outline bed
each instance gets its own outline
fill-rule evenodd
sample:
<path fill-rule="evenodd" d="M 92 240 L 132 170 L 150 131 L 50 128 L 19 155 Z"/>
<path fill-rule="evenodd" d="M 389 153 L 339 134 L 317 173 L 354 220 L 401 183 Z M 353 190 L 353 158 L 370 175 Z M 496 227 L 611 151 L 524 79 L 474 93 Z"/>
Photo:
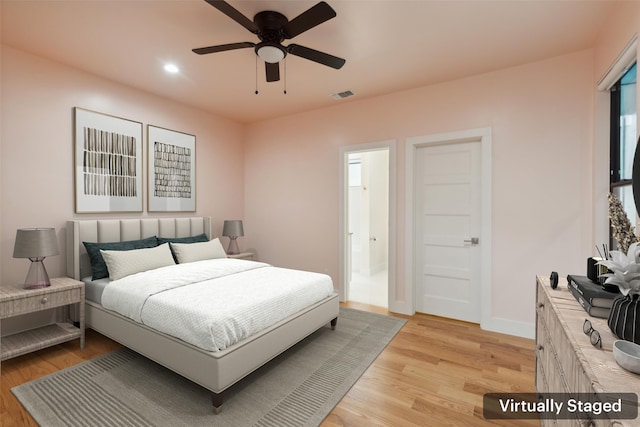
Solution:
<path fill-rule="evenodd" d="M 104 307 L 97 299 L 88 297 L 85 306 L 86 326 L 91 328 L 200 385 L 212 392 L 212 402 L 215 413 L 220 412 L 225 390 L 247 375 L 318 329 L 329 325 L 335 329 L 339 308 L 338 294 L 332 291 L 328 295 L 246 338 L 215 351 L 206 350 L 184 340 L 137 322 L 126 316 Z M 208 240 L 212 238 L 211 217 L 167 218 L 74 220 L 67 221 L 67 275 L 77 280 L 82 280 L 92 275 L 92 268 L 84 242 L 125 242 L 150 238 L 154 236 L 168 239 L 187 238 L 204 234 Z M 87 295 L 91 294 L 88 288 Z"/>

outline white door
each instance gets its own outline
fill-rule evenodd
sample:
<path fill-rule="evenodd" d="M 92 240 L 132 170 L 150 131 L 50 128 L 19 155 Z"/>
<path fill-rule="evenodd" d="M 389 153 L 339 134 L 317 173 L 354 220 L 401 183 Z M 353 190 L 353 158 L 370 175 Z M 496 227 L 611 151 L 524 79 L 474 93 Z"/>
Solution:
<path fill-rule="evenodd" d="M 480 142 L 466 142 L 433 146 L 419 147 L 416 152 L 415 189 L 415 226 L 416 258 L 415 267 L 416 311 L 478 323 L 480 322 L 480 252 L 479 248 L 481 195 L 480 176 L 481 157 Z"/>

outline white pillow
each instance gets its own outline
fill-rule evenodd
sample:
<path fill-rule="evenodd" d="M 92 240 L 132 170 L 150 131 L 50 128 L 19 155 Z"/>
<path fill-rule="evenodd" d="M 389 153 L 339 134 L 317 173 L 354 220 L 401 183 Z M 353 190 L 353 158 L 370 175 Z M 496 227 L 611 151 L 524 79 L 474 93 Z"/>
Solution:
<path fill-rule="evenodd" d="M 171 243 L 171 248 L 179 263 L 185 263 L 203 260 L 221 258 L 226 258 L 227 256 L 218 238 L 206 242 L 188 243 Z"/>
<path fill-rule="evenodd" d="M 123 251 L 110 251 L 100 250 L 107 266 L 110 280 L 117 280 L 123 277 L 136 273 L 175 264 L 169 245 L 166 243 L 156 247 Z"/>

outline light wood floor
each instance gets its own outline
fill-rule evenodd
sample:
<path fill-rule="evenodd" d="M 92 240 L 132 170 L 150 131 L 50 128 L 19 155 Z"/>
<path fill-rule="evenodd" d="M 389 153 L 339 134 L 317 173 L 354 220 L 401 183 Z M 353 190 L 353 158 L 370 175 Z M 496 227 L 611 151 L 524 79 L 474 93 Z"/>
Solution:
<path fill-rule="evenodd" d="M 539 426 L 538 421 L 489 421 L 482 418 L 482 401 L 484 392 L 534 392 L 534 344 L 532 340 L 483 331 L 477 325 L 426 315 L 418 314 L 410 317 L 398 316 L 407 319 L 407 323 L 399 333 L 324 421 L 322 427 L 347 426 L 520 426 Z M 119 348 L 119 344 L 91 330 L 87 330 L 85 350 L 80 350 L 77 340 L 2 362 L 0 369 L 0 425 L 7 427 L 38 426 L 9 390 L 13 387 Z M 356 303 L 348 303 L 343 306 L 386 314 L 390 314 L 385 309 Z"/>

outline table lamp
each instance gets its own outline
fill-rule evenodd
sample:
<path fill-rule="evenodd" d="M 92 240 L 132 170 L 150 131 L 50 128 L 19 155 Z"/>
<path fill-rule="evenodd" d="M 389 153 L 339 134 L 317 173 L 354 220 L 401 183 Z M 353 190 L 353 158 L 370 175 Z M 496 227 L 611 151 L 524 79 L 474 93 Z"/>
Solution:
<path fill-rule="evenodd" d="M 26 228 L 17 230 L 13 256 L 15 258 L 29 258 L 31 262 L 24 285 L 24 289 L 33 289 L 42 288 L 50 286 L 50 281 L 43 262 L 45 257 L 59 254 L 57 240 L 54 228 Z"/>
<path fill-rule="evenodd" d="M 230 238 L 229 246 L 227 252 L 227 254 L 231 255 L 238 254 L 239 250 L 237 242 L 238 237 L 244 236 L 243 225 L 242 220 L 225 220 L 224 222 L 222 235 Z"/>

